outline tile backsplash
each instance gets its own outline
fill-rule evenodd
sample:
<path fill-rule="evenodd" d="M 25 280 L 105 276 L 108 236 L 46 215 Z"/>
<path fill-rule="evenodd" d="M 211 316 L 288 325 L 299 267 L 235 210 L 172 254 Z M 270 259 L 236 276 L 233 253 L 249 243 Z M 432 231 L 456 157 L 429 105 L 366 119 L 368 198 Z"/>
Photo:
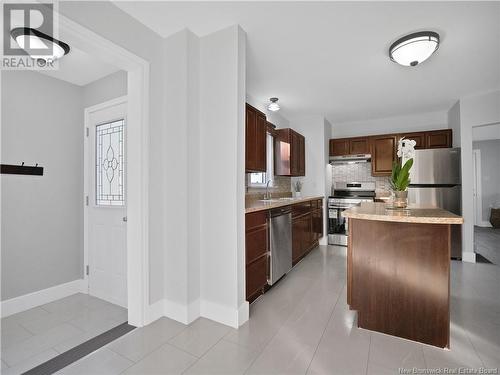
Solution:
<path fill-rule="evenodd" d="M 284 193 L 291 192 L 291 177 L 281 176 L 273 176 L 273 187 L 269 189 L 271 193 Z M 256 188 L 248 186 L 248 174 L 246 174 L 245 179 L 246 192 L 249 193 L 262 192 L 264 188 Z"/>
<path fill-rule="evenodd" d="M 271 197 L 275 198 L 288 197 L 292 197 L 291 186 L 291 178 L 284 176 L 274 176 L 273 181 L 273 186 L 269 190 Z M 246 190 L 245 199 L 246 204 L 256 200 L 263 199 L 265 191 L 265 188 L 257 188 L 248 186 L 248 174 L 246 174 L 245 179 Z"/>
<path fill-rule="evenodd" d="M 371 163 L 360 163 L 356 164 L 332 165 L 332 184 L 334 180 L 335 181 L 360 182 L 375 182 L 376 186 L 376 191 L 381 193 L 390 191 L 389 177 L 375 177 L 371 175 Z"/>

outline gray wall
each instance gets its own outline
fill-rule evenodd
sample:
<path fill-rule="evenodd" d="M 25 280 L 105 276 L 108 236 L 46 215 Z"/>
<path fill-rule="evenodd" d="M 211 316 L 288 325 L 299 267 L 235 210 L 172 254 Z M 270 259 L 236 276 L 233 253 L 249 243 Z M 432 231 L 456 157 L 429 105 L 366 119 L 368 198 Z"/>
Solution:
<path fill-rule="evenodd" d="M 44 167 L 44 176 L 2 175 L 2 209 L 1 245 L 2 267 L 1 300 L 8 299 L 77 279 L 82 278 L 83 240 L 83 214 L 82 205 L 83 183 L 83 154 L 82 91 L 80 87 L 31 71 L 2 71 L 2 163 L 17 164 L 22 161 L 30 165 L 37 163 Z"/>
<path fill-rule="evenodd" d="M 127 72 L 121 70 L 111 74 L 99 80 L 93 82 L 83 87 L 83 107 L 86 108 L 127 94 Z"/>
<path fill-rule="evenodd" d="M 482 190 L 482 219 L 489 222 L 490 214 L 490 208 L 500 204 L 500 169 L 499 165 L 500 155 L 500 140 L 495 140 L 479 141 L 473 142 L 473 149 L 479 149 L 481 153 L 481 170 L 482 174 L 481 178 Z"/>
<path fill-rule="evenodd" d="M 2 153 L 2 163 L 16 164 L 24 160 L 28 164 L 38 163 L 44 167 L 44 177 L 2 175 L 2 206 L 1 249 L 2 263 L 1 286 L 1 301 L 82 278 L 83 262 L 83 112 L 84 108 L 127 94 L 127 72 L 120 71 L 82 87 L 70 84 L 38 73 L 27 71 L 2 71 Z"/>

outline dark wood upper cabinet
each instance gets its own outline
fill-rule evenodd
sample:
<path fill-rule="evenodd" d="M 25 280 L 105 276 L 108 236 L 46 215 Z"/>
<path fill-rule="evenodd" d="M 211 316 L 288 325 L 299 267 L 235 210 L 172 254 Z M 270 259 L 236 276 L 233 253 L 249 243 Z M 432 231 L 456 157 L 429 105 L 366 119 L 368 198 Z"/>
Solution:
<path fill-rule="evenodd" d="M 331 156 L 340 156 L 349 154 L 349 143 L 348 139 L 330 139 L 329 148 L 330 157 Z"/>
<path fill-rule="evenodd" d="M 355 138 L 351 138 L 349 141 L 349 154 L 369 154 L 370 152 L 370 138 L 368 137 L 359 137 Z"/>
<path fill-rule="evenodd" d="M 425 149 L 426 147 L 426 137 L 424 132 L 419 132 L 415 133 L 409 133 L 401 134 L 399 135 L 399 139 L 403 138 L 408 139 L 415 140 L 416 144 L 415 149 Z"/>
<path fill-rule="evenodd" d="M 416 149 L 448 148 L 452 147 L 452 129 L 442 129 L 442 130 L 419 132 L 399 134 L 400 137 L 404 137 L 408 139 L 412 139 L 416 141 Z"/>
<path fill-rule="evenodd" d="M 398 135 L 385 135 L 383 136 L 376 136 L 371 138 L 371 153 L 372 157 L 371 162 L 372 176 L 387 176 L 391 174 L 396 155 Z"/>
<path fill-rule="evenodd" d="M 305 176 L 305 137 L 299 134 L 298 141 L 298 176 Z"/>
<path fill-rule="evenodd" d="M 245 166 L 246 172 L 266 172 L 266 141 L 267 127 L 268 125 L 265 114 L 256 109 L 248 104 L 246 104 L 246 121 L 245 144 L 246 165 Z"/>
<path fill-rule="evenodd" d="M 300 134 L 289 128 L 285 129 L 280 129 L 276 130 L 275 147 L 275 175 L 282 176 L 305 176 L 305 138 Z"/>
<path fill-rule="evenodd" d="M 370 153 L 372 155 L 371 164 L 373 176 L 387 176 L 391 174 L 393 163 L 396 159 L 397 145 L 397 141 L 403 137 L 408 139 L 412 139 L 416 141 L 416 149 L 448 148 L 452 147 L 452 129 L 443 129 L 441 130 L 380 135 L 365 137 L 361 137 L 334 139 L 330 139 L 329 150 L 331 156 L 337 156 L 359 154 L 366 154 Z"/>
<path fill-rule="evenodd" d="M 358 137 L 354 138 L 332 139 L 331 138 L 329 147 L 330 151 L 330 156 L 337 156 L 362 154 L 366 154 L 370 153 L 370 137 Z"/>
<path fill-rule="evenodd" d="M 426 148 L 432 149 L 435 148 L 448 148 L 452 147 L 452 129 L 444 129 L 442 130 L 430 131 L 425 133 L 426 141 Z"/>

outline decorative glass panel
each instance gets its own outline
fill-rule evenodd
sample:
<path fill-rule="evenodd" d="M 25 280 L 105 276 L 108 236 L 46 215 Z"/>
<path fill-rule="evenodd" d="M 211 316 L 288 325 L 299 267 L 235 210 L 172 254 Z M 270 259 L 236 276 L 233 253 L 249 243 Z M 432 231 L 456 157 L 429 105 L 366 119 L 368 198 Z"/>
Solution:
<path fill-rule="evenodd" d="M 124 119 L 96 126 L 96 205 L 101 206 L 121 206 L 125 205 L 124 192 Z"/>

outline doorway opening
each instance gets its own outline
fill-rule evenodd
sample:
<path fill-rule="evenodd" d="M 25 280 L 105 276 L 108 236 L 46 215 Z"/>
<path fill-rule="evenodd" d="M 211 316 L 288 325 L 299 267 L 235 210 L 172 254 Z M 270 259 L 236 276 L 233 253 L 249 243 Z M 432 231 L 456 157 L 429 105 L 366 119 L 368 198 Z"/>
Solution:
<path fill-rule="evenodd" d="M 127 321 L 134 326 L 146 325 L 149 305 L 148 219 L 148 153 L 149 63 L 59 14 L 59 37 L 71 46 L 71 53 L 60 60 L 60 70 L 43 72 L 27 71 L 2 71 L 2 89 L 10 95 L 2 95 L 2 121 L 2 142 L 11 147 L 1 149 L 6 163 L 16 164 L 24 162 L 44 166 L 44 176 L 2 176 L 3 202 L 11 202 L 9 211 L 2 205 L 2 224 L 7 223 L 18 230 L 2 229 L 11 239 L 2 264 L 11 274 L 2 273 L 2 361 L 14 372 L 22 372 L 48 359 L 46 355 L 65 352 Z M 93 157 L 100 156 L 101 177 L 108 180 L 107 190 L 101 189 L 98 204 L 123 201 L 122 210 L 126 208 L 125 215 L 110 207 L 108 211 L 120 215 L 122 229 L 113 227 L 103 241 L 111 239 L 115 253 L 120 249 L 124 256 L 110 268 L 108 259 L 100 256 L 106 252 L 94 251 L 94 261 L 84 260 L 83 219 L 88 192 L 83 185 L 85 130 L 82 126 L 83 108 L 127 95 L 126 106 L 121 108 L 121 115 L 108 117 L 95 117 L 93 137 L 103 136 L 100 150 L 94 149 Z M 84 87 L 118 74 L 126 90 L 119 95 L 113 96 L 86 94 Z M 105 134 L 117 122 L 121 124 L 121 132 L 116 132 L 123 145 L 122 159 L 108 147 L 116 141 Z M 87 278 L 87 264 L 91 273 L 104 275 L 101 280 Z M 102 64 L 91 69 L 86 65 L 98 59 Z M 120 180 L 121 199 L 113 184 Z M 131 227 L 123 231 L 126 219 Z M 30 343 L 42 343 L 34 348 Z M 91 197 L 98 197 L 95 190 Z"/>
<path fill-rule="evenodd" d="M 126 175 L 126 158 L 127 98 L 123 96 L 85 109 L 84 186 L 85 193 L 84 212 L 84 248 L 85 276 L 88 282 L 88 294 L 94 296 L 127 309 L 127 233 L 126 224 L 127 220 L 126 189 L 127 180 Z"/>
<path fill-rule="evenodd" d="M 498 167 L 498 160 L 500 160 L 500 123 L 483 126 L 473 128 L 473 185 L 474 219 L 474 249 L 478 261 L 487 262 L 500 266 L 500 170 Z"/>
<path fill-rule="evenodd" d="M 149 180 L 148 176 L 149 164 L 149 118 L 148 114 L 149 104 L 149 62 L 59 14 L 59 32 L 62 39 L 72 46 L 80 49 L 91 56 L 98 56 L 101 60 L 126 72 L 127 90 L 126 128 L 124 135 L 126 150 L 126 177 L 124 193 L 126 201 L 126 257 L 127 313 L 129 325 L 142 326 L 148 323 L 149 293 L 148 222 L 149 213 L 148 200 Z"/>

